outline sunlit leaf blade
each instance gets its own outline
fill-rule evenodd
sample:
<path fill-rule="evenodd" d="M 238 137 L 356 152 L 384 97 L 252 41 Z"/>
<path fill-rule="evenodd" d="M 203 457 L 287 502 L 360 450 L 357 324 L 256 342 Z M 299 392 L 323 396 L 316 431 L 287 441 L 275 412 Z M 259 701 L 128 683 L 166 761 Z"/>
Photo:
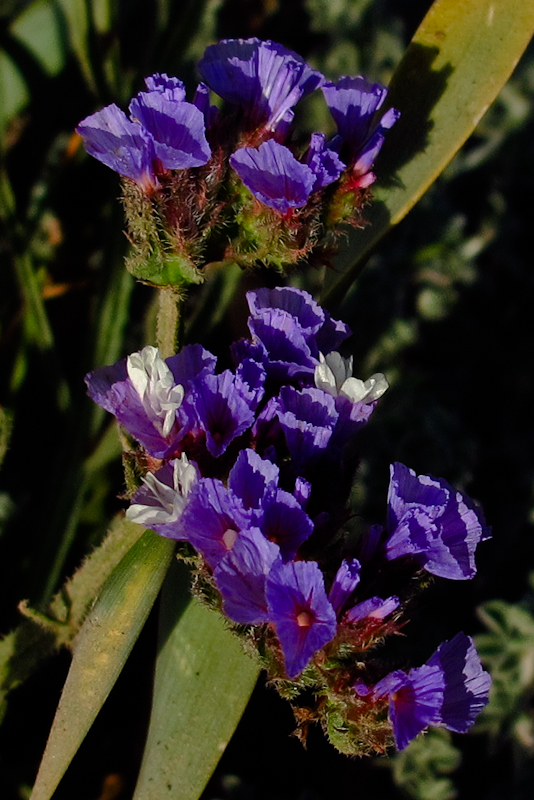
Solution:
<path fill-rule="evenodd" d="M 333 272 L 324 302 L 332 305 L 342 298 L 355 278 L 363 260 L 382 237 L 404 217 L 443 170 L 470 135 L 511 74 L 534 32 L 534 3 L 523 0 L 472 0 L 460 3 L 456 0 L 436 0 L 417 31 L 391 82 L 388 104 L 401 110 L 401 119 L 389 133 L 376 169 L 379 179 L 374 192 L 374 202 L 366 210 L 367 227 L 351 234 L 339 266 L 345 274 L 340 278 Z"/>
<path fill-rule="evenodd" d="M 30 800 L 47 800 L 51 797 L 100 710 L 120 673 L 151 609 L 173 555 L 174 543 L 147 530 L 117 566 L 106 582 L 95 606 L 86 619 L 75 644 L 73 659 L 62 694 L 33 791 Z"/>
<path fill-rule="evenodd" d="M 114 520 L 105 539 L 84 561 L 80 567 L 53 598 L 44 612 L 33 608 L 23 601 L 18 608 L 26 618 L 20 625 L 0 639 L 0 721 L 6 711 L 8 694 L 28 679 L 43 661 L 64 646 L 71 648 L 93 600 L 100 592 L 107 578 L 143 533 L 143 528 L 127 520 L 123 516 Z"/>
<path fill-rule="evenodd" d="M 213 772 L 241 717 L 257 679 L 259 667 L 243 650 L 237 638 L 226 628 L 222 617 L 194 600 L 188 601 L 188 574 L 183 566 L 173 564 L 166 580 L 161 605 L 160 651 L 157 662 L 150 727 L 138 783 L 133 800 L 197 800 Z"/>

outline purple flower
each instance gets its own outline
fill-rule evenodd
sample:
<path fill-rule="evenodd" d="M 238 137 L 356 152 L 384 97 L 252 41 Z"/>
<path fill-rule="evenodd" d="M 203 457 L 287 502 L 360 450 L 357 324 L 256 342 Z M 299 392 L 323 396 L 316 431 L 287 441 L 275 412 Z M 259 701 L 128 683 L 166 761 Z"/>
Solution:
<path fill-rule="evenodd" d="M 313 523 L 294 496 L 278 487 L 279 468 L 269 461 L 263 459 L 252 450 L 245 450 L 240 453 L 229 475 L 229 487 L 242 502 L 245 508 L 251 512 L 252 524 L 261 530 L 265 537 L 278 545 L 285 560 L 292 559 L 301 545 L 313 532 Z"/>
<path fill-rule="evenodd" d="M 253 344 L 258 346 L 262 361 L 269 377 L 281 381 L 297 378 L 301 379 L 312 376 L 317 360 L 312 356 L 310 347 L 300 327 L 294 318 L 287 312 L 281 309 L 273 308 L 264 310 L 257 317 L 251 316 L 248 322 L 248 326 L 252 336 Z"/>
<path fill-rule="evenodd" d="M 423 666 L 409 671 L 398 670 L 388 675 L 372 688 L 357 683 L 354 688 L 358 694 L 389 698 L 389 715 L 398 749 L 404 749 L 410 741 L 429 725 L 443 727 L 459 732 L 465 732 L 474 722 L 477 715 L 487 703 L 491 678 L 482 668 L 478 654 L 470 637 L 460 632 L 451 641 L 443 643 Z"/>
<path fill-rule="evenodd" d="M 248 404 L 252 411 L 256 411 L 258 405 L 261 401 L 264 395 L 264 385 L 266 377 L 266 372 L 263 365 L 252 359 L 246 359 L 241 360 L 236 370 L 235 381 L 236 391 Z"/>
<path fill-rule="evenodd" d="M 131 120 L 114 104 L 108 106 L 83 120 L 76 130 L 82 136 L 87 152 L 118 173 L 138 183 L 143 190 L 149 193 L 158 188 L 157 172 L 162 169 L 183 169 L 204 165 L 212 155 L 205 136 L 205 122 L 203 114 L 195 105 L 184 101 L 185 91 L 181 81 L 163 74 L 155 74 L 145 80 L 149 92 L 140 92 L 130 103 Z"/>
<path fill-rule="evenodd" d="M 390 674 L 374 686 L 373 694 L 377 696 L 387 695 L 389 699 L 389 716 L 393 729 L 396 745 L 399 750 L 405 749 L 409 742 L 430 725 L 438 725 L 440 720 L 439 712 L 443 701 L 444 681 L 443 673 L 437 665 L 432 666 L 427 664 L 411 670 L 407 673 L 398 670 Z"/>
<path fill-rule="evenodd" d="M 199 345 L 185 346 L 180 353 L 165 360 L 161 359 L 157 348 L 148 346 L 111 366 L 99 368 L 87 375 L 85 379 L 90 397 L 108 412 L 113 414 L 131 435 L 140 442 L 148 453 L 157 458 L 165 458 L 171 455 L 188 430 L 188 419 L 183 413 L 183 401 L 195 379 L 213 372 L 216 361 L 215 357 Z"/>
<path fill-rule="evenodd" d="M 163 536 L 176 539 L 184 538 L 177 530 L 177 523 L 183 512 L 187 502 L 189 494 L 193 486 L 200 477 L 198 469 L 194 462 L 189 462 L 186 455 L 182 454 L 181 458 L 170 461 L 155 473 L 147 472 L 143 479 L 143 485 L 133 496 L 132 503 L 126 512 L 126 517 L 130 520 L 153 530 Z"/>
<path fill-rule="evenodd" d="M 360 76 L 354 77 L 342 77 L 336 83 L 328 82 L 323 85 L 322 90 L 331 113 L 338 128 L 338 133 L 348 154 L 353 175 L 359 187 L 364 188 L 374 182 L 375 177 L 371 170 L 374 161 L 383 144 L 385 131 L 393 126 L 399 116 L 397 109 L 389 109 L 382 117 L 379 122 L 375 121 L 376 112 L 382 107 L 387 95 L 387 88 L 379 84 L 373 84 Z"/>
<path fill-rule="evenodd" d="M 344 618 L 346 622 L 355 623 L 367 618 L 381 620 L 397 609 L 400 605 L 399 598 L 395 596 L 391 596 L 385 599 L 374 596 L 357 604 L 348 611 Z"/>
<path fill-rule="evenodd" d="M 316 181 L 313 170 L 296 159 L 288 148 L 271 139 L 263 143 L 257 148 L 244 147 L 236 151 L 230 158 L 230 164 L 236 171 L 244 184 L 260 202 L 282 213 L 286 213 L 291 208 L 305 206 Z"/>
<path fill-rule="evenodd" d="M 202 478 L 195 483 L 190 492 L 187 504 L 176 526 L 176 534 L 174 538 L 187 540 L 202 554 L 211 567 L 215 568 L 220 561 L 234 546 L 241 531 L 247 530 L 250 526 L 250 516 L 237 496 L 232 492 L 228 491 L 220 480 L 208 478 Z"/>
<path fill-rule="evenodd" d="M 326 146 L 326 138 L 324 134 L 320 133 L 314 133 L 311 137 L 308 151 L 306 155 L 306 163 L 310 168 L 315 176 L 315 180 L 312 188 L 312 192 L 318 191 L 336 181 L 340 176 L 346 166 L 341 160 L 336 152 Z"/>
<path fill-rule="evenodd" d="M 253 339 L 252 343 L 240 342 L 234 349 L 234 356 L 238 360 L 249 357 L 262 361 L 269 376 L 280 381 L 297 378 L 311 382 L 321 350 L 327 353 L 350 335 L 350 329 L 345 324 L 332 319 L 313 299 L 309 293 L 292 287 L 279 287 L 272 289 L 260 289 L 246 294 L 250 312 L 248 324 Z"/>
<path fill-rule="evenodd" d="M 76 130 L 82 136 L 85 148 L 89 154 L 121 175 L 135 181 L 145 192 L 149 193 L 158 187 L 158 183 L 154 170 L 155 149 L 153 138 L 139 125 L 130 121 L 118 106 L 112 104 L 81 121 Z"/>
<path fill-rule="evenodd" d="M 349 560 L 344 560 L 337 572 L 331 587 L 328 598 L 338 616 L 339 616 L 345 604 L 350 596 L 356 588 L 360 580 L 361 564 L 356 558 Z"/>
<path fill-rule="evenodd" d="M 283 310 L 293 318 L 304 338 L 308 340 L 319 332 L 325 322 L 325 312 L 309 293 L 293 287 L 276 287 L 272 289 L 263 288 L 248 292 L 246 296 L 251 316 L 255 319 L 260 318 L 267 311 L 274 309 Z"/>
<path fill-rule="evenodd" d="M 279 467 L 267 459 L 262 459 L 254 450 L 246 449 L 240 452 L 230 472 L 228 483 L 229 487 L 241 500 L 245 509 L 259 510 L 266 496 L 275 491 L 278 485 Z"/>
<path fill-rule="evenodd" d="M 483 670 L 477 651 L 471 638 L 463 633 L 458 633 L 451 641 L 445 642 L 439 647 L 427 663 L 431 665 L 439 665 L 444 675 L 445 682 L 443 703 L 440 712 L 440 725 L 458 733 L 465 733 L 474 722 L 477 716 L 487 703 L 491 682 L 491 676 Z"/>
<path fill-rule="evenodd" d="M 280 551 L 277 545 L 267 540 L 261 531 L 255 527 L 240 533 L 233 547 L 219 562 L 214 572 L 215 579 L 223 598 L 224 613 L 233 620 L 241 624 L 250 624 L 257 625 L 267 622 L 269 618 L 268 607 L 265 590 L 267 576 L 274 562 L 280 558 Z"/>
<path fill-rule="evenodd" d="M 169 90 L 161 91 L 140 92 L 130 103 L 129 109 L 132 119 L 140 123 L 141 127 L 153 138 L 156 157 L 166 169 L 183 169 L 201 166 L 207 163 L 212 154 L 205 136 L 205 123 L 203 113 L 194 105 L 185 101 L 179 102 L 168 96 Z"/>
<path fill-rule="evenodd" d="M 302 543 L 308 539 L 313 532 L 314 524 L 305 512 L 297 499 L 289 493 L 281 489 L 277 489 L 274 493 L 268 493 L 262 504 L 261 515 L 258 520 L 258 524 L 265 536 L 270 540 L 277 543 L 283 557 L 286 561 L 294 558 Z"/>
<path fill-rule="evenodd" d="M 310 465 L 319 459 L 327 447 L 338 419 L 338 415 L 332 397 L 326 393 L 314 388 L 305 388 L 299 391 L 288 385 L 281 388 L 277 403 L 279 423 L 284 433 L 288 449 L 297 469 Z"/>
<path fill-rule="evenodd" d="M 178 383 L 169 365 L 170 359 L 163 362 L 156 347 L 147 346 L 141 351 L 109 367 L 99 368 L 85 377 L 90 397 L 107 411 L 115 415 L 117 419 L 143 446 L 153 457 L 164 458 L 171 454 L 183 434 L 177 419 L 177 412 L 181 407 L 184 396 L 184 386 Z"/>
<path fill-rule="evenodd" d="M 321 73 L 311 69 L 297 54 L 272 41 L 261 41 L 255 38 L 245 40 L 239 39 L 224 40 L 207 48 L 198 66 L 202 79 L 222 98 L 242 109 L 250 127 L 265 126 L 266 130 L 280 134 L 285 133 L 293 118 L 292 108 L 300 98 L 320 86 L 324 79 Z"/>
<path fill-rule="evenodd" d="M 205 121 L 206 129 L 210 129 L 212 127 L 219 115 L 219 109 L 210 103 L 210 94 L 209 87 L 203 83 L 198 83 L 193 100 L 193 104 L 201 111 Z"/>
<path fill-rule="evenodd" d="M 336 614 L 326 595 L 323 576 L 316 562 L 299 561 L 286 564 L 274 564 L 267 580 L 266 591 L 269 608 L 269 619 L 274 625 L 284 654 L 286 671 L 289 677 L 293 678 L 301 673 L 315 653 L 332 640 L 337 631 Z"/>
<path fill-rule="evenodd" d="M 396 463 L 390 467 L 391 477 L 388 495 L 388 523 L 389 537 L 386 543 L 386 554 L 389 561 L 404 555 L 411 555 L 429 572 L 438 576 L 458 580 L 472 579 L 476 572 L 474 553 L 479 542 L 490 536 L 482 512 L 467 495 L 457 491 L 444 480 L 425 475 L 417 476 L 415 472 L 402 464 Z"/>
<path fill-rule="evenodd" d="M 206 447 L 211 455 L 218 457 L 224 453 L 232 441 L 250 427 L 254 421 L 254 414 L 246 400 L 240 394 L 236 385 L 236 377 L 227 370 L 218 375 L 206 375 L 201 379 L 194 382 L 183 406 L 182 417 L 189 430 L 196 432 L 203 431 L 206 436 Z"/>

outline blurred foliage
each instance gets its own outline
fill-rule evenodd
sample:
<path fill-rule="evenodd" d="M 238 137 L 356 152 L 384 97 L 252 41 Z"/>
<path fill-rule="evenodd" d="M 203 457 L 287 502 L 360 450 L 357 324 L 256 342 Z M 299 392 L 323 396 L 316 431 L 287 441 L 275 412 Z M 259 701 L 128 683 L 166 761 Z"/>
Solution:
<path fill-rule="evenodd" d="M 311 736 L 308 753 L 290 735 L 294 723 L 270 690 L 260 686 L 204 796 L 204 800 L 318 800 L 347 794 L 347 785 L 360 797 L 468 798 L 531 800 L 533 771 L 534 607 L 530 579 L 534 565 L 534 435 L 531 410 L 534 404 L 532 305 L 534 301 L 530 197 L 534 180 L 534 51 L 531 47 L 477 131 L 421 202 L 370 258 L 366 269 L 337 312 L 356 331 L 351 345 L 361 377 L 384 370 L 392 386 L 361 440 L 363 454 L 356 499 L 362 515 L 375 522 L 383 518 L 390 460 L 402 460 L 418 471 L 442 475 L 481 500 L 495 537 L 481 548 L 477 579 L 465 585 L 435 584 L 411 624 L 414 663 L 423 663 L 438 643 L 461 629 L 478 633 L 477 644 L 494 677 L 493 699 L 478 725 L 480 736 L 453 737 L 432 731 L 389 762 L 354 762 L 337 755 L 318 736 Z M 154 338 L 154 299 L 150 288 L 134 284 L 122 266 L 126 252 L 116 175 L 85 156 L 73 131 L 80 120 L 109 101 L 124 105 L 148 73 L 165 70 L 195 85 L 194 63 L 211 40 L 232 36 L 272 38 L 294 49 L 331 77 L 360 72 L 387 83 L 414 31 L 431 4 L 429 0 L 401 4 L 391 0 L 96 0 L 13 0 L 0 8 L 0 451 L 0 603 L 6 667 L 14 632 L 35 622 L 22 622 L 16 606 L 23 597 L 40 614 L 91 548 L 102 541 L 113 514 L 121 507 L 120 445 L 114 428 L 84 397 L 83 375 L 94 366 L 109 363 Z M 104 787 L 115 787 L 115 798 L 130 798 L 145 736 L 155 633 L 151 623 L 58 792 L 57 799 L 104 797 Z M 7 800 L 28 797 L 67 667 L 60 655 L 12 695 L 0 735 L 1 795 Z M 266 276 L 218 275 L 190 295 L 188 336 L 220 351 L 244 326 L 243 290 Z M 301 133 L 331 125 L 320 98 L 306 101 L 298 112 Z M 294 275 L 294 283 L 318 289 L 323 275 Z"/>
<path fill-rule="evenodd" d="M 488 601 L 480 607 L 478 613 L 487 630 L 476 637 L 477 649 L 490 670 L 493 678 L 491 701 L 478 721 L 480 729 L 488 732 L 494 740 L 505 737 L 513 740 L 529 757 L 534 754 L 534 574 L 530 574 L 530 591 L 519 603 L 513 604 L 500 600 Z"/>
<path fill-rule="evenodd" d="M 442 729 L 430 729 L 425 736 L 418 737 L 403 751 L 393 757 L 393 775 L 397 784 L 416 800 L 452 800 L 458 795 L 451 779 L 446 776 L 454 772 L 458 768 L 461 758 L 459 751 L 451 744 L 449 732 Z"/>

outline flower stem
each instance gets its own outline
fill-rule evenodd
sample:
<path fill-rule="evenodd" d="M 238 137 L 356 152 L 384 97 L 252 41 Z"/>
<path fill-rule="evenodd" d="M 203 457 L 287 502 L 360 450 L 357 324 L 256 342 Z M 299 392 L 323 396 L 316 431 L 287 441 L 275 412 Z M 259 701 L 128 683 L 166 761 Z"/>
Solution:
<path fill-rule="evenodd" d="M 157 343 L 162 358 L 166 358 L 176 353 L 180 348 L 182 343 L 181 341 L 183 334 L 183 321 L 181 309 L 184 298 L 183 292 L 172 287 L 166 287 L 159 290 L 159 307 L 157 319 Z"/>

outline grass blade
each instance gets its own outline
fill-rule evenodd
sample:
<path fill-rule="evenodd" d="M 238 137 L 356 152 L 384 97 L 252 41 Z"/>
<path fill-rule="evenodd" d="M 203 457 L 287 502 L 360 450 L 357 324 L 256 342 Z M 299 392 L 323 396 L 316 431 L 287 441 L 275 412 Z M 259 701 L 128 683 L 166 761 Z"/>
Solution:
<path fill-rule="evenodd" d="M 260 667 L 243 650 L 238 640 L 226 627 L 222 616 L 188 597 L 189 578 L 186 567 L 176 563 L 171 566 L 165 584 L 161 602 L 160 649 L 157 662 L 150 727 L 139 779 L 133 800 L 197 800 L 212 774 L 244 711 L 257 679 Z"/>
<path fill-rule="evenodd" d="M 95 605 L 83 624 L 74 647 L 73 659 L 62 694 L 30 800 L 49 800 L 54 792 L 109 694 L 129 655 L 154 602 L 173 555 L 174 542 L 147 530 L 121 561 L 107 580 Z"/>

